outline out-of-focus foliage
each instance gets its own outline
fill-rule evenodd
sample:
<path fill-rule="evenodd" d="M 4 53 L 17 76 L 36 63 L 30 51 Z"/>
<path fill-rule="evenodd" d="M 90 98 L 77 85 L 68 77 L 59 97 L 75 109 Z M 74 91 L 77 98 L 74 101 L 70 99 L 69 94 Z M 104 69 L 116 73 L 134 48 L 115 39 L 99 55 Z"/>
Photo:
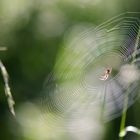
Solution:
<path fill-rule="evenodd" d="M 16 109 L 25 102 L 30 102 L 39 98 L 43 96 L 42 89 L 45 80 L 49 73 L 54 70 L 55 64 L 58 54 L 63 46 L 63 43 L 67 37 L 68 33 L 70 37 L 70 31 L 75 27 L 78 29 L 81 25 L 90 26 L 95 26 L 110 18 L 123 12 L 132 11 L 140 11 L 139 7 L 140 1 L 136 0 L 125 1 L 119 0 L 117 1 L 115 0 L 45 0 L 0 0 L 0 46 L 5 46 L 9 49 L 4 52 L 0 52 L 0 57 L 5 65 L 10 76 L 10 84 L 11 88 L 16 104 Z M 10 139 L 17 140 L 38 139 L 38 140 L 47 138 L 55 132 L 55 136 L 60 135 L 56 129 L 57 128 L 48 128 L 47 125 L 43 126 L 41 130 L 34 128 L 43 124 L 41 123 L 55 123 L 48 119 L 49 118 L 56 117 L 56 113 L 48 114 L 47 118 L 46 122 L 39 121 L 40 116 L 38 116 L 40 112 L 39 108 L 31 104 L 26 104 L 20 108 L 24 109 L 17 115 L 22 115 L 19 120 L 23 124 L 18 124 L 13 117 L 9 112 L 8 107 L 4 93 L 4 84 L 1 75 L 0 80 L 0 87 L 1 91 L 0 98 L 0 139 L 8 140 Z M 127 120 L 128 124 L 136 126 L 140 128 L 140 123 L 139 114 L 140 110 L 139 105 L 139 99 L 134 105 L 128 112 L 128 116 Z M 109 126 L 105 134 L 101 139 L 118 139 L 118 135 L 120 118 L 107 124 Z M 96 128 L 102 132 L 102 125 L 97 121 L 95 124 Z M 31 131 L 22 132 L 20 126 L 23 125 L 25 129 L 23 130 L 35 130 Z M 32 125 L 27 129 L 23 121 Z M 55 131 L 51 134 L 47 134 L 46 129 L 50 129 L 50 131 Z M 65 140 L 66 136 L 63 135 L 59 137 Z M 62 125 L 61 122 L 56 122 L 57 126 Z M 85 120 L 86 123 L 90 123 L 90 117 L 89 120 Z M 128 139 L 131 139 L 131 135 L 128 135 Z M 80 127 L 82 122 L 78 122 Z M 26 106 L 28 110 L 24 110 Z M 74 131 L 70 134 L 74 135 Z M 30 137 L 23 137 L 27 135 Z"/>

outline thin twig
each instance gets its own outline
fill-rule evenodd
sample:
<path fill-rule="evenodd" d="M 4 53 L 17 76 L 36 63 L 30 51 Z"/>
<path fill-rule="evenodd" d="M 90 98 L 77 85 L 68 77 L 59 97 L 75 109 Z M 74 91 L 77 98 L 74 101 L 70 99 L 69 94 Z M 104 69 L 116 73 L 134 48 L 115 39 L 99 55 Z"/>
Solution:
<path fill-rule="evenodd" d="M 1 60 L 0 61 L 0 67 L 4 82 L 5 86 L 5 94 L 7 97 L 8 105 L 11 112 L 15 117 L 14 105 L 15 103 L 12 96 L 9 84 L 9 79 L 7 71 Z"/>
<path fill-rule="evenodd" d="M 0 47 L 0 51 L 6 51 L 7 49 L 7 47 Z"/>

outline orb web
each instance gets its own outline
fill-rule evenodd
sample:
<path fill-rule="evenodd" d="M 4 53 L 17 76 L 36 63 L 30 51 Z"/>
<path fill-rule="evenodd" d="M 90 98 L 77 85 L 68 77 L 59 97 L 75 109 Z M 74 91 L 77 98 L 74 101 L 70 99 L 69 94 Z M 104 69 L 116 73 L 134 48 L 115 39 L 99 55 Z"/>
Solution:
<path fill-rule="evenodd" d="M 64 46 L 61 50 L 56 60 L 54 70 L 47 79 L 44 85 L 44 90 L 43 88 L 44 96 L 40 99 L 42 111 L 45 115 L 50 112 L 55 112 L 57 115 L 51 118 L 52 120 L 52 125 L 55 125 L 55 122 L 59 120 L 64 122 L 59 124 L 58 128 L 63 128 L 63 131 L 82 132 L 82 129 L 92 129 L 92 125 L 85 126 L 81 129 L 80 120 L 87 122 L 87 120 L 98 119 L 99 113 L 102 120 L 107 121 L 111 120 L 121 115 L 123 111 L 123 107 L 125 98 L 128 97 L 128 103 L 127 107 L 131 106 L 135 101 L 139 95 L 138 93 L 140 81 L 139 83 L 140 53 L 140 40 L 139 42 L 140 34 L 140 19 L 139 21 L 140 13 L 124 13 L 107 21 L 100 25 L 96 27 L 91 27 L 87 29 L 85 26 L 80 26 L 78 30 L 81 33 L 75 33 L 76 31 L 69 33 L 71 35 L 66 37 L 64 44 Z M 106 80 L 100 80 L 100 76 L 105 72 L 106 68 L 113 68 L 111 73 Z M 97 110 L 97 114 L 95 113 Z M 92 122 L 91 120 L 89 124 Z"/>

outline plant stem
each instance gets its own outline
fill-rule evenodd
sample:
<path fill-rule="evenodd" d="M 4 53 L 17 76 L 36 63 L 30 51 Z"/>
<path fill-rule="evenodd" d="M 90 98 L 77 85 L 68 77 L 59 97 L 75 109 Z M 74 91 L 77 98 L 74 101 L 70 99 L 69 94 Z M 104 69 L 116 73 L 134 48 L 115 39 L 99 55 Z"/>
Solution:
<path fill-rule="evenodd" d="M 120 133 L 119 131 L 120 140 L 123 140 L 123 136 L 121 135 L 123 135 L 123 131 L 125 128 L 126 116 L 127 112 L 128 98 L 128 92 L 127 92 L 124 102 L 123 112 L 121 120 Z"/>
<path fill-rule="evenodd" d="M 124 132 L 126 120 L 127 109 L 128 103 L 128 92 L 129 94 L 128 90 L 127 91 L 127 93 L 124 101 L 123 112 L 121 120 L 120 130 L 119 134 L 120 138 L 120 140 L 123 140 L 124 134 L 126 132 Z M 139 27 L 138 32 L 135 43 L 134 52 L 132 56 L 132 64 L 136 58 L 139 41 L 140 33 L 140 29 Z M 128 85 L 127 89 L 128 89 L 130 85 Z"/>

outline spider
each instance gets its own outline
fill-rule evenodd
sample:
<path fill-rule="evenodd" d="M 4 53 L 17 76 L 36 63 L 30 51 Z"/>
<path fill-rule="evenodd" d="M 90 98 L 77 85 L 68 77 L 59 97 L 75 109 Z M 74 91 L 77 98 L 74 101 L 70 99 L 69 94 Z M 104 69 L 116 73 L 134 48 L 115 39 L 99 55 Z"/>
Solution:
<path fill-rule="evenodd" d="M 102 80 L 107 80 L 112 71 L 112 68 L 107 68 L 104 73 L 99 79 Z"/>

